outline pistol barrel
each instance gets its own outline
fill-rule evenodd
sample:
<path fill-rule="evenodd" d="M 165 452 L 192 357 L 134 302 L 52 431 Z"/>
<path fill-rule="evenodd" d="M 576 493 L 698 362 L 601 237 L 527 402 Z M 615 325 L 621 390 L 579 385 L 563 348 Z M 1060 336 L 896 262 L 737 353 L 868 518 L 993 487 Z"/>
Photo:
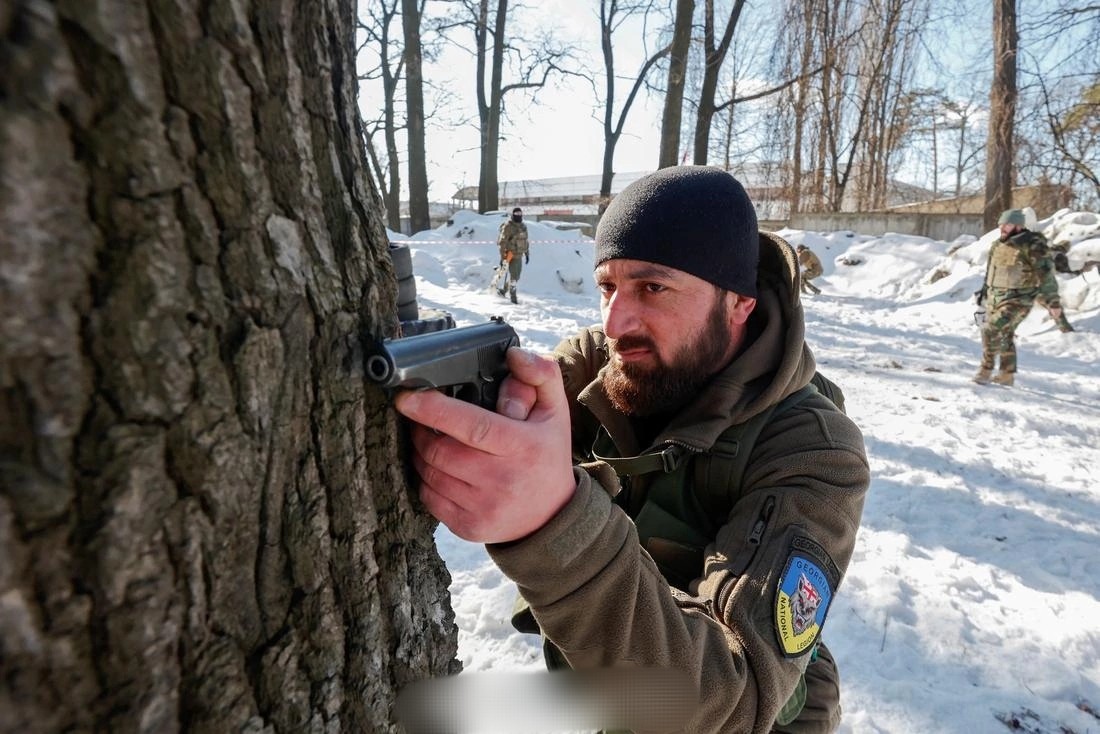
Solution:
<path fill-rule="evenodd" d="M 491 322 L 402 338 L 383 340 L 366 359 L 366 374 L 383 388 L 432 388 L 456 386 L 455 396 L 475 402 L 485 402 L 487 385 L 501 381 L 507 373 L 503 354 L 512 346 L 518 346 L 519 340 L 513 328 L 497 316 Z M 464 397 L 462 386 L 473 386 L 477 395 Z"/>

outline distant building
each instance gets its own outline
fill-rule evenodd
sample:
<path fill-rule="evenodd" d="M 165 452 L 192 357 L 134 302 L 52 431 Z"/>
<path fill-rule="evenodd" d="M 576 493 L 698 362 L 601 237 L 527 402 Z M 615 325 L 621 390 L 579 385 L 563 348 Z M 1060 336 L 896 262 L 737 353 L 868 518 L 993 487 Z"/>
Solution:
<path fill-rule="evenodd" d="M 564 177 L 499 182 L 499 210 L 507 211 L 517 206 L 523 208 L 525 216 L 538 221 L 574 222 L 582 225 L 589 235 L 599 216 L 601 173 Z M 767 164 L 754 164 L 730 171 L 745 187 L 756 208 L 760 220 L 772 220 L 778 214 L 785 215 L 787 205 L 780 186 L 772 181 L 778 181 L 778 167 Z M 610 193 L 612 198 L 633 182 L 653 171 L 636 171 L 614 174 Z M 456 191 L 451 199 L 460 206 L 476 207 L 478 200 L 478 186 L 465 186 Z"/>
<path fill-rule="evenodd" d="M 1040 219 L 1047 217 L 1059 210 L 1072 206 L 1075 197 L 1071 188 L 1061 184 L 1043 183 L 1034 185 L 1016 187 L 1012 188 L 1012 201 L 1011 208 L 1032 208 Z M 984 193 L 975 195 L 919 201 L 904 205 L 891 207 L 890 211 L 900 213 L 965 214 L 984 214 Z"/>
<path fill-rule="evenodd" d="M 516 206 L 522 207 L 526 216 L 532 219 L 584 223 L 588 234 L 598 220 L 601 174 L 505 181 L 499 183 L 499 208 L 505 212 Z M 783 166 L 777 163 L 752 163 L 729 170 L 742 183 L 753 202 L 763 229 L 778 229 L 787 224 L 790 216 L 790 202 L 783 181 Z M 933 193 L 919 187 L 892 180 L 888 184 L 887 205 L 895 205 L 930 199 Z M 456 191 L 451 200 L 459 207 L 476 207 L 478 200 L 478 186 L 465 186 Z M 632 182 L 652 171 L 637 171 L 615 174 L 612 180 L 611 193 L 612 198 Z M 857 206 L 852 196 L 846 195 L 842 211 L 856 211 Z"/>
<path fill-rule="evenodd" d="M 443 225 L 447 222 L 453 213 L 456 207 L 452 205 L 438 202 L 429 202 L 429 212 L 430 228 L 433 229 Z M 411 220 L 408 201 L 400 201 L 400 233 L 407 235 L 414 234 L 411 230 Z"/>
<path fill-rule="evenodd" d="M 984 196 L 978 195 L 947 199 L 939 198 L 930 190 L 892 179 L 886 182 L 885 207 L 876 209 L 860 206 L 857 197 L 858 180 L 853 177 L 846 188 L 840 212 L 802 212 L 791 215 L 787 191 L 783 184 L 782 165 L 757 163 L 730 170 L 732 174 L 743 184 L 756 207 L 761 229 L 776 230 L 789 226 L 799 229 L 843 229 L 869 234 L 890 231 L 950 240 L 962 234 L 980 233 Z M 598 222 L 600 174 L 505 181 L 499 183 L 499 209 L 506 212 L 517 206 L 522 207 L 528 221 L 551 221 L 562 227 L 578 228 L 591 237 Z M 1041 219 L 1072 204 L 1073 194 L 1068 187 L 1050 184 L 1013 188 L 1013 208 L 1032 207 Z M 465 186 L 455 191 L 447 217 L 453 209 L 477 207 L 478 186 Z M 614 174 L 611 190 L 612 198 L 650 170 Z"/>

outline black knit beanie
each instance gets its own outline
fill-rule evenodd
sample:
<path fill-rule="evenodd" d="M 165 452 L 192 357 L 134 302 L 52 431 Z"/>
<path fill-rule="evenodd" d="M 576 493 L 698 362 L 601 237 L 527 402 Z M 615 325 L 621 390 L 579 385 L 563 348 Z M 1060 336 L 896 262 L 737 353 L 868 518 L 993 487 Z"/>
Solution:
<path fill-rule="evenodd" d="M 725 289 L 750 297 L 755 297 L 759 241 L 756 212 L 742 185 L 725 170 L 705 166 L 677 166 L 662 169 L 633 182 L 612 200 L 599 223 L 596 233 L 596 266 L 609 259 L 624 258 L 657 263 L 689 273 Z"/>

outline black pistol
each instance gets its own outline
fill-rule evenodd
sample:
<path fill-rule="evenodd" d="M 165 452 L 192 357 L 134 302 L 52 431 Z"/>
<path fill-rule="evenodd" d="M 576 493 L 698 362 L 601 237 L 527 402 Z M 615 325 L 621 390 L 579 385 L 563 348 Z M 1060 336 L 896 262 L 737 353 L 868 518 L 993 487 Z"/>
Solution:
<path fill-rule="evenodd" d="M 510 347 L 519 346 L 519 339 L 513 328 L 500 317 L 493 317 L 488 323 L 473 325 L 378 342 L 366 358 L 366 374 L 380 386 L 388 390 L 440 388 L 452 396 L 494 411 L 500 383 L 509 373 L 505 363 L 505 353 Z"/>

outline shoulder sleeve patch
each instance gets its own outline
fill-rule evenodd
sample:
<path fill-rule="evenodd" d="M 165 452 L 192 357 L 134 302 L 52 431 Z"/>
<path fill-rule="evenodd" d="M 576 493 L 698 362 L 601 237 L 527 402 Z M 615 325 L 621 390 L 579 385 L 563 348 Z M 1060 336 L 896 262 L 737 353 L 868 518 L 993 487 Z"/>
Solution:
<path fill-rule="evenodd" d="M 777 638 L 784 657 L 797 657 L 811 650 L 819 638 L 834 592 L 839 581 L 839 570 L 821 546 L 806 537 L 796 537 L 793 541 L 776 590 L 774 619 Z"/>

